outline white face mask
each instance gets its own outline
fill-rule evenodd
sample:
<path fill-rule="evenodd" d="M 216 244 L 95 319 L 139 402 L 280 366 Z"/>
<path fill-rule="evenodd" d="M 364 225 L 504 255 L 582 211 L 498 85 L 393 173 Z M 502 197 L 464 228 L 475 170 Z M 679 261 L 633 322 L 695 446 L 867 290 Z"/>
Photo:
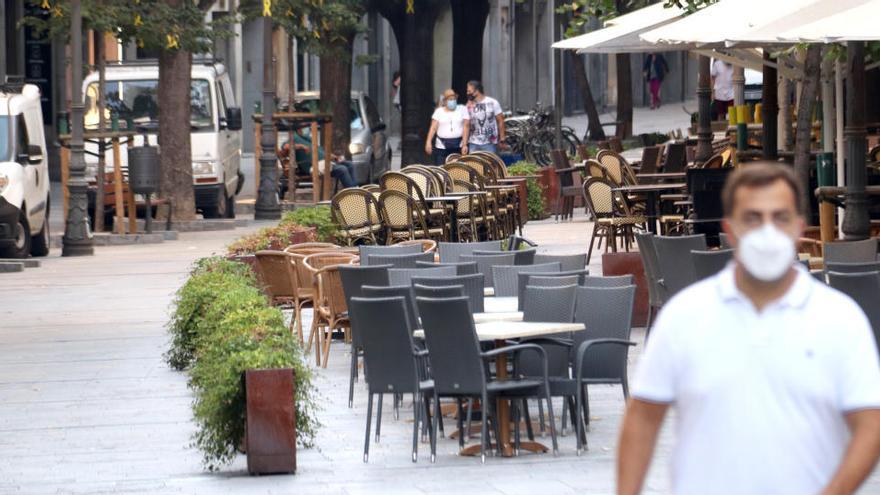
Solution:
<path fill-rule="evenodd" d="M 771 282 L 781 279 L 792 265 L 794 260 L 795 246 L 794 240 L 771 223 L 765 223 L 762 227 L 750 231 L 738 240 L 737 258 L 749 274 L 762 281 Z"/>

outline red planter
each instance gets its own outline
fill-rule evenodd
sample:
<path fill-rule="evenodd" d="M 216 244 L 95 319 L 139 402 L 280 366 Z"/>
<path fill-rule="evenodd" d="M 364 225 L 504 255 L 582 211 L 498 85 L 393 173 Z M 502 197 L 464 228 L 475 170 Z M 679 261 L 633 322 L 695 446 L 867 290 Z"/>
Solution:
<path fill-rule="evenodd" d="M 246 435 L 246 448 L 248 472 L 254 474 L 294 473 L 296 469 L 296 423 L 294 401 L 295 385 L 293 368 L 269 369 L 249 370 L 245 372 L 245 385 L 247 414 Z"/>
<path fill-rule="evenodd" d="M 644 326 L 647 322 L 647 315 L 649 306 L 648 283 L 645 273 L 640 253 L 636 252 L 625 252 L 621 253 L 603 253 L 602 258 L 603 276 L 623 275 L 630 274 L 634 276 L 634 280 L 636 287 L 635 299 L 632 320 L 632 326 Z"/>

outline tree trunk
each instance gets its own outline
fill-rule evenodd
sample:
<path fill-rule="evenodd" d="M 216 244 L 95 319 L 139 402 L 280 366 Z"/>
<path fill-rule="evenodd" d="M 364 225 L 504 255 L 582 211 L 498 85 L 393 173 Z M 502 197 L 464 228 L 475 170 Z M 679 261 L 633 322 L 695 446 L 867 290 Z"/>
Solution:
<path fill-rule="evenodd" d="M 620 53 L 615 55 L 616 59 L 617 81 L 617 120 L 622 124 L 618 124 L 617 135 L 622 138 L 627 138 L 632 136 L 633 130 L 633 103 L 630 58 L 630 54 L 626 53 Z"/>
<path fill-rule="evenodd" d="M 190 52 L 182 50 L 171 51 L 162 49 L 159 54 L 159 87 L 158 92 L 160 113 L 159 122 L 159 136 L 161 171 L 160 190 L 164 196 L 172 200 L 172 218 L 176 220 L 191 220 L 195 218 L 195 208 L 192 169 L 190 129 L 190 97 L 192 57 Z M 179 5 L 182 0 L 167 0 L 170 5 Z"/>
<path fill-rule="evenodd" d="M 333 122 L 332 153 L 344 155 L 350 157 L 348 146 L 350 142 L 351 102 L 351 68 L 354 36 L 350 35 L 346 39 L 334 42 L 329 50 L 320 57 L 320 70 L 321 104 L 323 112 L 332 114 Z M 369 125 L 365 121 L 363 125 Z"/>
<path fill-rule="evenodd" d="M 490 9 L 489 0 L 450 0 L 453 24 L 452 79 L 451 87 L 458 93 L 460 101 L 464 101 L 466 94 L 466 83 L 470 80 L 482 80 L 482 58 L 483 36 Z"/>
<path fill-rule="evenodd" d="M 573 50 L 568 50 L 570 60 L 572 64 L 572 69 L 575 76 L 575 81 L 581 93 L 585 111 L 587 115 L 588 123 L 588 130 L 585 138 L 596 141 L 606 139 L 604 131 L 601 125 L 599 114 L 592 93 L 589 81 L 587 78 L 585 64 L 582 56 L 578 54 Z"/>
<path fill-rule="evenodd" d="M 812 110 L 818 93 L 821 64 L 822 44 L 810 44 L 807 50 L 804 68 L 804 76 L 801 94 L 798 102 L 796 130 L 794 169 L 802 186 L 802 199 L 805 210 L 805 215 L 808 220 L 811 218 L 810 201 L 811 190 L 809 186 L 810 168 L 810 149 L 812 129 Z"/>
<path fill-rule="evenodd" d="M 370 5 L 389 21 L 396 38 L 400 55 L 401 71 L 401 95 L 402 117 L 401 127 L 402 141 L 402 166 L 415 163 L 424 163 L 429 160 L 424 151 L 424 143 L 436 103 L 436 97 L 432 83 L 433 77 L 433 30 L 439 6 L 446 4 L 445 0 L 421 0 L 415 3 L 415 13 L 406 14 L 406 3 L 395 0 L 372 0 Z"/>

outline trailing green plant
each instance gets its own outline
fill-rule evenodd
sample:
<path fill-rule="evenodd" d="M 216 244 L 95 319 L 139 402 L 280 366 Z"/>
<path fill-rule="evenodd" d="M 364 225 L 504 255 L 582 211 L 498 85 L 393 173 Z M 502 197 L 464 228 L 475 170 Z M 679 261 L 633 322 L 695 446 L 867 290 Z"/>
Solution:
<path fill-rule="evenodd" d="M 527 181 L 527 195 L 528 217 L 531 220 L 539 220 L 545 217 L 545 206 L 542 188 L 536 179 L 530 177 Z M 525 161 L 519 161 L 514 163 L 507 169 L 511 175 L 518 176 L 536 175 L 540 172 L 540 168 L 536 163 Z"/>
<path fill-rule="evenodd" d="M 236 287 L 245 286 L 256 286 L 257 282 L 254 272 L 245 264 L 220 258 L 205 258 L 196 262 L 189 278 L 177 292 L 172 304 L 173 310 L 167 327 L 171 337 L 170 347 L 165 354 L 166 362 L 175 370 L 184 370 L 192 364 L 195 356 L 196 339 L 205 323 L 211 321 L 204 318 L 217 298 L 217 294 L 224 294 Z"/>
<path fill-rule="evenodd" d="M 169 328 L 172 338 L 171 347 L 165 357 L 174 369 L 189 369 L 189 387 L 194 391 L 193 414 L 197 427 L 192 444 L 202 451 L 204 464 L 210 470 L 216 470 L 233 459 L 244 438 L 246 419 L 246 403 L 243 374 L 248 369 L 293 368 L 295 376 L 295 406 L 298 444 L 311 447 L 317 428 L 315 394 L 311 372 L 305 362 L 301 347 L 287 326 L 279 309 L 270 306 L 267 298 L 257 286 L 256 278 L 247 265 L 217 257 L 199 260 L 175 299 Z"/>
<path fill-rule="evenodd" d="M 292 223 L 308 227 L 314 227 L 316 230 L 316 240 L 323 242 L 337 243 L 340 239 L 340 232 L 339 227 L 332 219 L 330 208 L 327 206 L 315 206 L 311 207 L 298 208 L 293 211 L 286 213 L 281 220 L 281 224 Z"/>
<path fill-rule="evenodd" d="M 276 226 L 264 228 L 253 234 L 245 236 L 233 242 L 227 248 L 228 255 L 236 255 L 240 256 L 253 254 L 260 250 L 268 249 L 281 250 L 295 242 L 308 227 L 303 225 L 292 222 L 282 222 Z M 309 241 L 315 240 L 315 236 L 311 235 L 306 239 Z"/>

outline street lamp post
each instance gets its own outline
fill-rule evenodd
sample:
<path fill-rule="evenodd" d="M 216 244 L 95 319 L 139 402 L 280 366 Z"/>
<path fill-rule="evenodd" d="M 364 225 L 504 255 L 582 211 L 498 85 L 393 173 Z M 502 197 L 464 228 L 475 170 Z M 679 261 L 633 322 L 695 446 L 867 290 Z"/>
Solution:
<path fill-rule="evenodd" d="M 82 97 L 82 22 L 80 0 L 71 0 L 72 93 L 71 112 L 72 118 L 70 148 L 70 175 L 68 183 L 69 205 L 63 239 L 62 256 L 94 255 L 94 244 L 89 225 L 87 190 L 87 182 L 85 176 L 85 162 L 84 158 L 83 129 L 84 106 Z M 96 205 L 96 214 L 101 214 L 100 209 L 101 205 Z"/>
<path fill-rule="evenodd" d="M 261 137 L 260 180 L 255 208 L 255 219 L 262 220 L 275 220 L 281 218 L 281 209 L 279 203 L 275 145 L 276 146 L 273 120 L 274 92 L 272 37 L 272 20 L 270 16 L 263 16 L 263 80 L 262 103 L 262 128 Z M 311 137 L 316 140 L 316 135 Z"/>
<path fill-rule="evenodd" d="M 867 180 L 866 163 L 866 142 L 865 107 L 866 85 L 864 60 L 865 46 L 863 41 L 852 41 L 847 43 L 846 120 L 844 131 L 846 139 L 846 177 L 847 187 L 845 197 L 846 209 L 842 229 L 846 240 L 868 239 L 870 231 L 870 221 L 867 209 L 866 184 Z"/>

